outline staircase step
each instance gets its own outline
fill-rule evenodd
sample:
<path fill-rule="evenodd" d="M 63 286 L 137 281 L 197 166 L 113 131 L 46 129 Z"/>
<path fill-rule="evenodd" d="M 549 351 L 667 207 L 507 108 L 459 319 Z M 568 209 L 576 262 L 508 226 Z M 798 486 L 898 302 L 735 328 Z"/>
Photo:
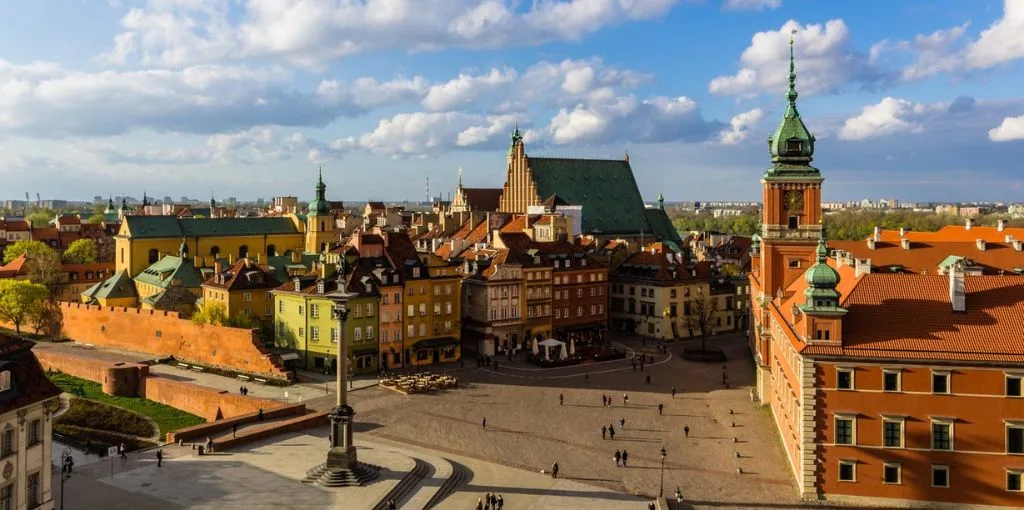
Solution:
<path fill-rule="evenodd" d="M 448 478 L 434 494 L 432 498 L 425 504 L 424 509 L 430 509 L 438 506 L 448 497 L 457 491 L 457 489 L 466 484 L 472 479 L 472 472 L 463 464 L 447 459 L 443 459 L 451 465 L 452 469 L 452 473 Z"/>
<path fill-rule="evenodd" d="M 432 468 L 428 463 L 418 458 L 413 458 L 415 465 L 411 471 L 390 491 L 373 507 L 373 510 L 387 510 L 387 501 L 393 499 L 400 509 L 404 506 L 405 501 L 420 484 L 425 477 L 429 475 Z"/>

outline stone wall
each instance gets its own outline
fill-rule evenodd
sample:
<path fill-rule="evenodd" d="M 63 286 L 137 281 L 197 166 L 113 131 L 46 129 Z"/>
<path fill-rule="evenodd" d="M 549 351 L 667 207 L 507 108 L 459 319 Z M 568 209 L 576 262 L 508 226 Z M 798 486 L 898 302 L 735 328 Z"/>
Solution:
<path fill-rule="evenodd" d="M 174 431 L 168 435 L 168 442 L 183 441 L 187 442 L 200 441 L 231 430 L 233 425 L 242 425 L 260 422 L 258 410 L 256 412 L 229 417 L 221 420 L 184 428 Z M 264 407 L 264 420 L 274 420 L 282 418 L 292 418 L 307 415 L 305 404 L 279 404 L 276 408 Z"/>
<path fill-rule="evenodd" d="M 181 360 L 267 378 L 289 381 L 292 376 L 275 356 L 265 349 L 254 330 L 199 324 L 180 318 L 178 313 L 158 310 L 143 310 L 138 308 L 106 307 L 76 303 L 61 303 L 64 335 L 77 342 L 147 353 L 163 356 L 169 355 Z"/>
<path fill-rule="evenodd" d="M 174 407 L 201 417 L 209 421 L 213 421 L 256 412 L 261 408 L 266 410 L 282 406 L 282 402 L 245 396 L 202 386 L 187 382 L 177 381 L 164 377 L 150 375 L 144 381 L 140 396 L 158 402 Z"/>

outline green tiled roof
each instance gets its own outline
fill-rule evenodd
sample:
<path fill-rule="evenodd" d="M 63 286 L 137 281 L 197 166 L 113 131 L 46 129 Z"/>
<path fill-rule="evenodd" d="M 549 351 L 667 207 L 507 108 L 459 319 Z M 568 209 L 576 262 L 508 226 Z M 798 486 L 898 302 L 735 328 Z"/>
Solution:
<path fill-rule="evenodd" d="M 232 218 L 178 218 L 174 216 L 128 216 L 123 220 L 127 223 L 133 238 L 199 237 L 277 234 L 292 234 L 299 233 L 294 223 L 288 217 Z"/>
<path fill-rule="evenodd" d="M 582 230 L 588 233 L 617 234 L 652 233 L 645 212 L 645 206 L 640 194 L 629 162 L 625 160 L 602 160 L 529 157 L 529 164 L 541 201 L 555 195 L 572 205 L 583 206 Z"/>
<path fill-rule="evenodd" d="M 138 274 L 135 278 L 138 282 L 163 288 L 168 288 L 173 280 L 178 279 L 185 288 L 199 287 L 203 281 L 200 271 L 196 269 L 190 259 L 176 256 L 165 256 Z"/>
<path fill-rule="evenodd" d="M 301 265 L 307 270 L 311 268 L 313 263 L 319 259 L 319 254 L 315 253 L 302 253 L 299 264 L 292 264 L 290 255 L 286 255 L 267 257 L 267 264 L 274 273 L 278 281 L 283 282 L 288 282 L 293 278 L 288 275 L 288 268 L 293 268 L 297 265 Z"/>
<path fill-rule="evenodd" d="M 84 295 L 94 299 L 99 298 L 105 299 L 135 297 L 136 295 L 135 288 L 130 277 L 125 270 L 123 270 L 98 283 L 86 290 L 83 294 Z"/>
<path fill-rule="evenodd" d="M 664 209 L 656 208 L 645 208 L 646 218 L 656 236 L 660 238 L 663 242 L 672 242 L 673 244 L 682 243 L 682 240 L 672 223 Z"/>

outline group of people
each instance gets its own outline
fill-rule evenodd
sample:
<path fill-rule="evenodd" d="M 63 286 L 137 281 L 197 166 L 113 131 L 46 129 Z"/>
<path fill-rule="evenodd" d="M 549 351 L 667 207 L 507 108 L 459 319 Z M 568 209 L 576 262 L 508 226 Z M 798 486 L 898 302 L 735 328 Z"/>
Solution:
<path fill-rule="evenodd" d="M 248 395 L 249 391 L 248 387 L 244 385 L 242 385 L 241 387 L 240 385 L 239 391 L 241 395 L 246 396 Z"/>
<path fill-rule="evenodd" d="M 476 510 L 501 510 L 504 504 L 502 495 L 498 494 L 488 493 L 484 498 L 478 498 L 478 502 L 476 506 Z"/>
<path fill-rule="evenodd" d="M 624 449 L 620 451 L 616 450 L 613 457 L 616 465 L 618 468 L 620 465 L 620 461 L 622 467 L 627 467 L 628 455 L 628 450 Z"/>

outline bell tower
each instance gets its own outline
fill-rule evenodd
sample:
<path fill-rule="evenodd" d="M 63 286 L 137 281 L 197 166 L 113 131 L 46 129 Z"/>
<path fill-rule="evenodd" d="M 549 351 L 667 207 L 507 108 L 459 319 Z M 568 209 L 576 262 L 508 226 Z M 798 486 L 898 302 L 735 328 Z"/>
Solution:
<path fill-rule="evenodd" d="M 330 204 L 325 197 L 325 191 L 326 187 L 322 179 L 322 168 L 321 166 L 317 183 L 315 187 L 316 198 L 308 204 L 308 210 L 306 230 L 306 253 L 321 253 L 333 247 L 338 241 L 338 237 L 335 231 L 335 220 L 330 208 Z"/>
<path fill-rule="evenodd" d="M 816 262 L 816 249 L 822 236 L 821 213 L 821 185 L 824 180 L 819 171 L 811 165 L 814 149 L 815 138 L 809 131 L 802 120 L 797 109 L 796 77 L 792 35 L 790 39 L 789 85 L 786 97 L 788 105 L 778 129 L 767 139 L 772 163 L 762 177 L 763 193 L 760 270 L 763 291 L 768 299 L 772 299 L 808 270 Z"/>

